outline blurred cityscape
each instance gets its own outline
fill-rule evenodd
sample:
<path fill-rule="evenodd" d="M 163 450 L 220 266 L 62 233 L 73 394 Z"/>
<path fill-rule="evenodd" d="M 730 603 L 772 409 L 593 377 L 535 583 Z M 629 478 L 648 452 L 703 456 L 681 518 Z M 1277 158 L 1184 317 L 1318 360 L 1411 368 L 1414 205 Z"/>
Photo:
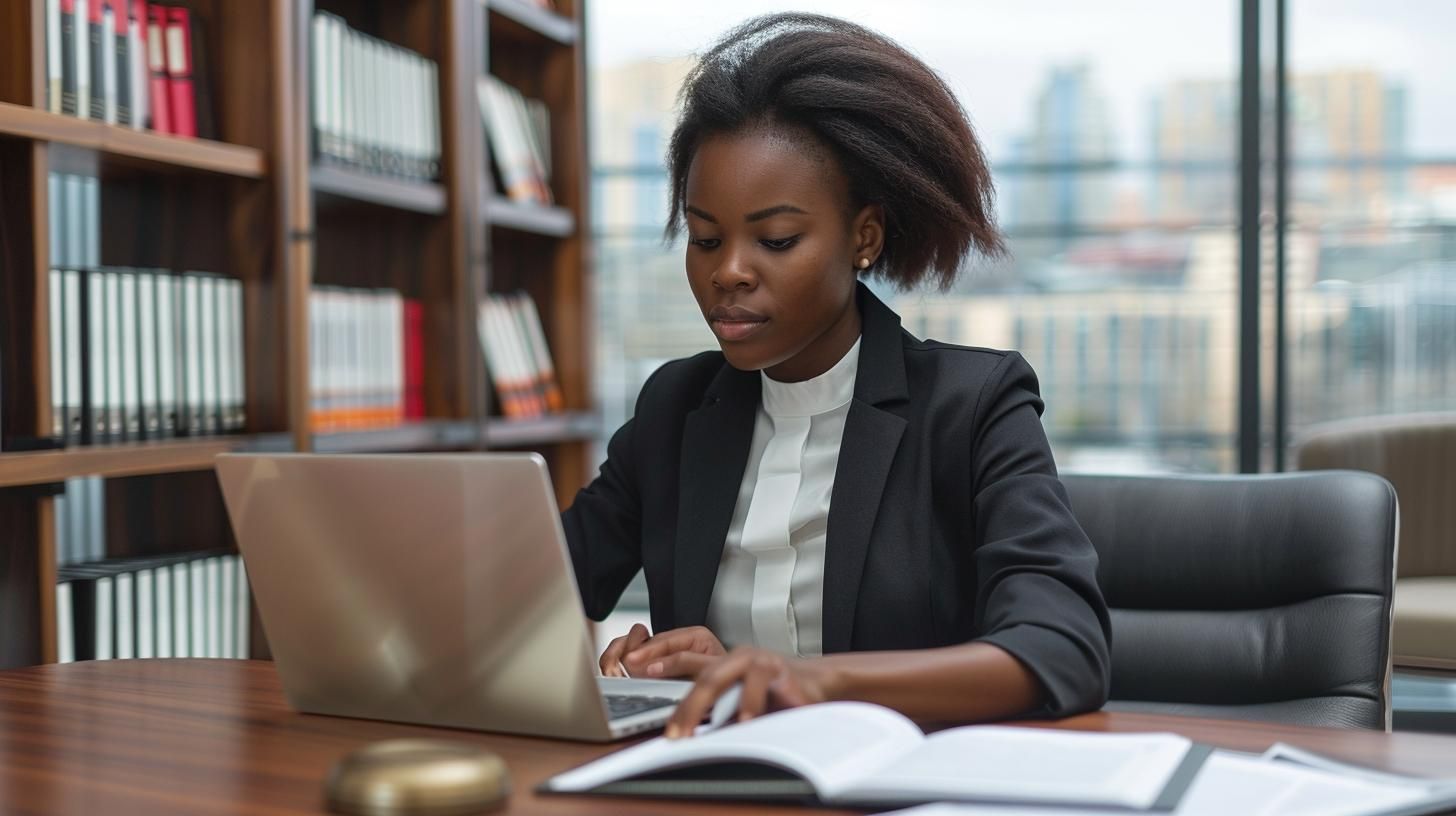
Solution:
<path fill-rule="evenodd" d="M 872 283 L 918 337 L 1021 351 L 1039 373 L 1045 405 L 1044 423 L 1063 469 L 1231 471 L 1235 468 L 1238 367 L 1237 87 L 1233 79 L 1171 78 L 1147 101 L 1142 124 L 1151 135 L 1144 156 L 1120 149 L 1094 65 L 1051 65 L 1026 107 L 1025 127 L 993 161 L 1001 221 L 1012 255 L 1001 263 L 974 262 L 951 292 L 894 293 Z M 1367 67 L 1293 75 L 1290 84 L 1290 218 L 1286 234 L 1287 364 L 1291 440 L 1311 425 L 1332 419 L 1456 408 L 1456 157 L 1413 156 L 1408 146 L 1409 95 L 1402 83 Z M 607 430 L 625 421 L 643 380 L 664 361 L 716 346 L 683 280 L 683 247 L 661 242 L 668 192 L 662 160 L 675 118 L 674 97 L 690 62 L 653 59 L 597 70 L 593 87 L 593 212 L 596 237 L 598 385 Z M 1263 235 L 1265 397 L 1272 402 L 1274 228 L 1269 217 Z M 1272 163 L 1266 150 L 1265 191 L 1272 214 Z"/>

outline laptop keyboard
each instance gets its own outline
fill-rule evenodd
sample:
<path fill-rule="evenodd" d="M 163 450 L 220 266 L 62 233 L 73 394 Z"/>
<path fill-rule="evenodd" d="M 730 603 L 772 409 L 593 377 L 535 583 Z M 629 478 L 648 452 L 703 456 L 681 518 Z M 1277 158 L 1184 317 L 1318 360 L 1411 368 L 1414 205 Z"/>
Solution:
<path fill-rule="evenodd" d="M 607 694 L 605 698 L 610 720 L 617 720 L 646 711 L 661 708 L 670 708 L 675 706 L 677 701 L 672 698 L 645 695 Z"/>

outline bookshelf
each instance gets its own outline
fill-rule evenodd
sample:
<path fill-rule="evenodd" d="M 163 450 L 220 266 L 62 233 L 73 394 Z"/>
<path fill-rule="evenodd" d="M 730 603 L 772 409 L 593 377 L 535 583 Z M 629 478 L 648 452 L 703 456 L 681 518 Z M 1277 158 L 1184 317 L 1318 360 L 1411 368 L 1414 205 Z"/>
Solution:
<path fill-rule="evenodd" d="M 106 558 L 234 549 L 210 463 L 228 451 L 407 452 L 532 449 L 545 455 L 564 504 L 592 474 L 591 443 L 599 431 L 591 394 L 584 49 L 582 0 L 557 0 L 554 13 L 522 0 L 160 0 L 190 10 L 209 61 L 194 81 L 208 93 L 216 138 L 185 138 L 48 111 L 45 0 L 14 0 L 0 12 L 0 668 L 55 661 L 58 496 L 67 479 L 103 477 Z M 54 172 L 94 178 L 99 189 L 97 251 L 101 267 L 204 271 L 241 282 L 246 422 L 239 433 L 59 446 L 52 437 L 51 258 L 50 177 Z M 437 65 L 439 174 L 430 180 L 377 173 L 320 159 L 314 150 L 311 26 L 315 11 L 331 14 L 377 41 L 406 49 Z M 423 347 L 423 415 L 392 426 L 315 430 L 310 297 L 317 286 L 393 292 L 420 304 Z M 527 291 L 539 310 L 565 399 L 565 411 L 529 420 L 503 418 L 487 377 L 478 340 L 478 303 L 489 293 Z M 547 103 L 550 109 L 553 207 L 513 203 L 495 188 L 475 87 L 488 71 Z M 253 655 L 268 655 L 254 616 Z"/>

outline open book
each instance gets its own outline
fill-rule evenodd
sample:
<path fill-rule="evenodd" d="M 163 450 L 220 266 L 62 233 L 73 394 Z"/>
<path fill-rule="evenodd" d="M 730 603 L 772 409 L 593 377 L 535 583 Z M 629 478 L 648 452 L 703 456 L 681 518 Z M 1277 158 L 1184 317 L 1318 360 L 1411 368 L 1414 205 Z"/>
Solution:
<path fill-rule="evenodd" d="M 844 702 L 814 705 L 775 713 L 685 740 L 654 739 L 561 774 L 543 784 L 541 791 L 725 799 L 793 800 L 866 807 L 897 806 L 944 800 L 1084 805 L 1141 810 L 1168 810 L 1175 806 L 1210 750 L 1175 734 L 1096 734 L 997 726 L 968 726 L 925 735 L 912 721 L 885 707 L 864 703 Z"/>
<path fill-rule="evenodd" d="M 1456 786 L 1450 781 L 1430 780 L 1373 771 L 1340 763 L 1280 744 L 1260 756 L 1217 750 L 1208 760 L 1172 816 L 1400 816 L 1447 812 L 1456 804 Z M 1107 816 L 1104 810 L 1089 808 L 1032 808 L 994 804 L 941 804 L 895 812 L 894 816 Z"/>

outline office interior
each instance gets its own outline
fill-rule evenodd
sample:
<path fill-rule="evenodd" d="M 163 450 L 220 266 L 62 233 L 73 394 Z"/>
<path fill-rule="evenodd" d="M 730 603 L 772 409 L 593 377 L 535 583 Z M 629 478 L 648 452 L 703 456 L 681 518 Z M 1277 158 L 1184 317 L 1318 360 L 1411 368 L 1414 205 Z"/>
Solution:
<path fill-rule="evenodd" d="M 610 434 L 630 418 L 641 384 L 664 362 L 717 347 L 683 277 L 683 239 L 663 239 L 669 192 L 665 155 L 693 54 L 746 17 L 784 9 L 773 2 L 667 4 L 645 0 L 174 0 L 190 14 L 186 75 L 132 72 L 126 113 L 112 77 L 80 101 L 49 65 L 47 0 L 14 0 L 1 19 L 0 144 L 0 367 L 0 669 L 79 660 L 73 599 L 54 588 L 139 564 L 207 562 L 230 577 L 228 637 L 193 654 L 268 659 L 267 639 L 248 594 L 211 462 L 225 451 L 320 452 L 536 451 L 546 459 L 562 506 L 597 472 Z M 1368 648 L 1388 651 L 1393 729 L 1456 734 L 1456 285 L 1456 56 L 1447 44 L 1456 8 L 1441 0 L 1275 0 L 971 3 L 804 0 L 793 8 L 852 19 L 897 39 L 939 72 L 967 110 L 991 162 L 1007 257 L 974 263 L 950 291 L 902 291 L 867 281 L 917 338 L 1019 351 L 1037 372 L 1057 467 L 1068 476 L 1173 478 L 1362 470 L 1389 480 L 1399 500 L 1390 637 Z M 647 619 L 646 586 L 639 578 L 596 632 L 601 645 Z M 106 657 L 162 658 L 135 638 L 110 644 Z M 176 319 L 171 343 L 143 336 L 165 311 Z M 369 58 L 376 83 L 351 82 L 356 59 Z M 116 309 L 82 316 L 98 297 Z"/>

